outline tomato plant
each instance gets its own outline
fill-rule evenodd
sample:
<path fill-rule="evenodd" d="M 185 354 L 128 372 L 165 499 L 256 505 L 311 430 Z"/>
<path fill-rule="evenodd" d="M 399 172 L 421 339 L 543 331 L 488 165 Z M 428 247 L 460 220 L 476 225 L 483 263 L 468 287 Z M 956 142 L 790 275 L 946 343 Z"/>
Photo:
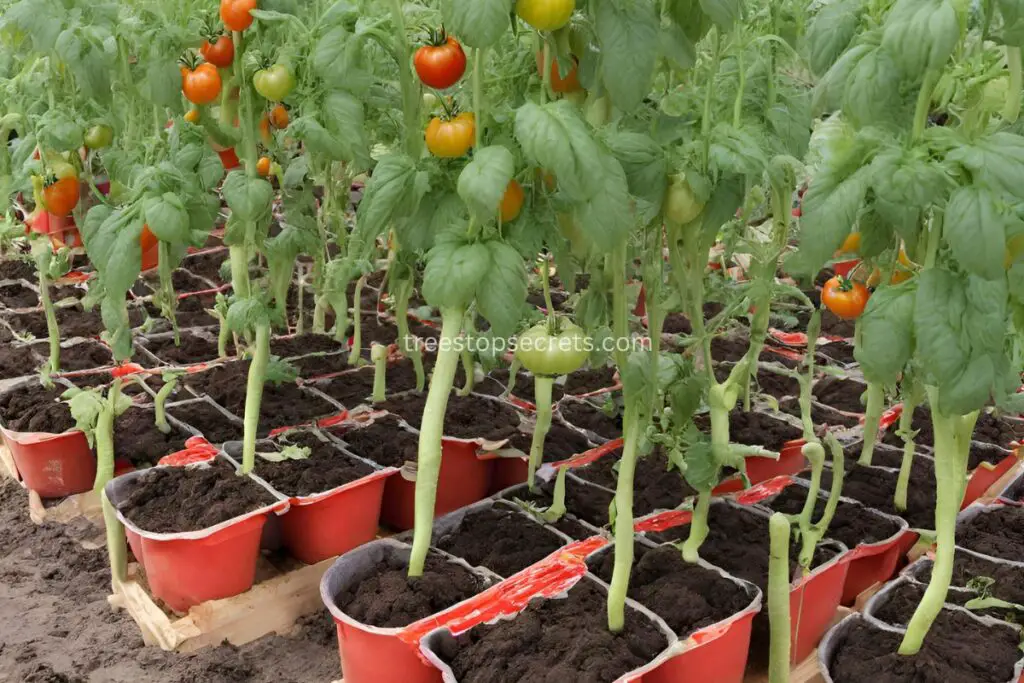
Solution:
<path fill-rule="evenodd" d="M 295 84 L 295 78 L 288 66 L 281 64 L 277 64 L 257 71 L 253 78 L 253 84 L 257 92 L 266 99 L 272 102 L 281 102 L 290 94 Z"/>
<path fill-rule="evenodd" d="M 433 117 L 428 126 L 425 134 L 427 149 L 435 156 L 445 158 L 456 158 L 465 156 L 475 143 L 476 127 L 474 114 L 467 112 L 462 112 L 451 118 Z"/>
<path fill-rule="evenodd" d="M 235 51 L 233 42 L 230 36 L 226 35 L 220 35 L 204 42 L 200 49 L 200 53 L 205 61 L 219 68 L 227 68 L 232 66 Z"/>
<path fill-rule="evenodd" d="M 212 64 L 205 63 L 194 66 L 194 68 L 182 66 L 182 89 L 186 98 L 194 104 L 201 105 L 209 104 L 215 101 L 220 94 L 222 85 L 221 77 L 216 67 Z"/>
<path fill-rule="evenodd" d="M 555 31 L 564 27 L 569 21 L 575 9 L 575 0 L 517 0 L 515 8 L 517 15 L 528 24 L 539 31 Z"/>
<path fill-rule="evenodd" d="M 520 215 L 525 198 L 525 193 L 521 185 L 514 178 L 510 182 L 502 198 L 499 209 L 501 219 L 503 223 L 508 223 L 514 221 Z"/>
<path fill-rule="evenodd" d="M 190 109 L 184 116 L 185 120 L 190 123 L 195 124 L 199 123 L 200 119 L 200 113 L 198 109 Z"/>
<path fill-rule="evenodd" d="M 870 295 L 866 285 L 838 276 L 829 280 L 825 285 L 822 295 L 822 302 L 828 309 L 841 318 L 851 320 L 860 317 L 866 306 Z"/>
<path fill-rule="evenodd" d="M 251 16 L 251 11 L 257 8 L 257 0 L 221 0 L 220 7 L 220 15 L 225 27 L 232 31 L 244 31 L 250 27 L 255 19 Z"/>
<path fill-rule="evenodd" d="M 64 164 L 53 169 L 53 174 L 47 179 L 43 192 L 43 202 L 48 212 L 60 217 L 68 216 L 78 204 L 80 196 L 80 182 L 76 171 L 69 165 Z"/>
<path fill-rule="evenodd" d="M 86 132 L 84 140 L 86 147 L 92 150 L 97 150 L 106 148 L 110 146 L 113 140 L 113 128 L 104 124 L 99 124 L 92 127 Z"/>
<path fill-rule="evenodd" d="M 421 81 L 427 86 L 441 90 L 449 88 L 456 84 L 462 77 L 466 70 L 467 60 L 461 44 L 442 29 L 437 31 L 432 31 L 428 44 L 421 47 L 415 52 L 414 59 L 415 70 Z"/>

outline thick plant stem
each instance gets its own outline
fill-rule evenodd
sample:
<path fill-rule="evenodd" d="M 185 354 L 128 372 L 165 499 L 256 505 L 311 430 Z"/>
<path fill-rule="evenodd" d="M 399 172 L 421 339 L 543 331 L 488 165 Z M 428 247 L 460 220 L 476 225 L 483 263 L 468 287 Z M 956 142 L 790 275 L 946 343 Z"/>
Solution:
<path fill-rule="evenodd" d="M 442 314 L 442 323 L 438 357 L 431 379 L 420 428 L 416 482 L 414 535 L 409 565 L 409 577 L 414 578 L 422 576 L 431 540 L 438 479 L 441 463 L 445 415 L 459 359 L 459 352 L 455 343 L 463 325 L 464 311 L 460 309 L 443 309 Z"/>
<path fill-rule="evenodd" d="M 1002 113 L 1003 119 L 1009 123 L 1015 123 L 1019 116 L 1021 107 L 1022 87 L 1024 83 L 1024 74 L 1022 74 L 1022 52 L 1020 46 L 1009 46 L 1005 47 L 1009 78 L 1009 85 L 1007 89 L 1007 99 Z"/>
<path fill-rule="evenodd" d="M 232 245 L 229 250 L 233 294 L 239 298 L 248 298 L 250 294 L 250 285 L 248 263 L 248 252 L 244 245 Z"/>
<path fill-rule="evenodd" d="M 389 4 L 394 25 L 394 34 L 396 41 L 400 90 L 402 95 L 402 105 L 404 120 L 405 152 L 414 159 L 419 159 L 423 138 L 419 124 L 420 100 L 420 88 L 417 80 L 413 78 L 411 66 L 411 51 L 407 35 L 402 0 L 390 0 Z"/>
<path fill-rule="evenodd" d="M 689 563 L 696 563 L 699 559 L 699 551 L 709 532 L 708 519 L 712 495 L 711 488 L 699 491 L 696 503 L 693 509 L 690 525 L 690 533 L 682 548 L 682 555 L 684 560 Z"/>
<path fill-rule="evenodd" d="M 561 467 L 557 474 L 552 499 L 552 504 L 544 513 L 544 519 L 548 522 L 553 524 L 559 521 L 567 512 L 566 503 L 566 477 L 569 467 Z"/>
<path fill-rule="evenodd" d="M 875 447 L 877 442 L 880 421 L 884 406 L 884 389 L 880 384 L 869 381 L 868 385 L 864 427 L 864 439 L 861 453 L 858 463 L 863 466 L 871 466 Z"/>
<path fill-rule="evenodd" d="M 811 441 L 814 437 L 814 428 L 811 408 L 813 384 L 815 369 L 815 358 L 817 339 L 820 332 L 822 314 L 820 308 L 814 310 L 808 329 L 808 344 L 805 356 L 806 374 L 801 378 L 799 403 L 805 440 Z"/>
<path fill-rule="evenodd" d="M 625 627 L 625 604 L 634 555 L 633 489 L 639 439 L 641 433 L 640 416 L 636 407 L 628 407 L 624 416 L 625 430 L 625 438 L 622 456 L 620 460 L 615 500 L 616 515 L 614 533 L 614 549 L 615 555 L 613 575 L 609 592 L 607 608 L 609 630 L 613 633 L 620 633 Z"/>
<path fill-rule="evenodd" d="M 261 407 L 267 368 L 269 361 L 270 351 L 269 344 L 271 331 L 269 321 L 263 320 L 256 326 L 255 349 L 248 374 L 246 398 L 244 413 L 243 454 L 242 474 L 247 474 L 253 471 L 255 464 L 256 445 Z"/>
<path fill-rule="evenodd" d="M 52 375 L 60 372 L 60 332 L 58 323 L 49 290 L 49 278 L 40 268 L 39 273 L 39 297 L 43 307 L 47 324 L 50 355 L 47 368 Z"/>
<path fill-rule="evenodd" d="M 900 655 L 914 655 L 920 652 L 925 638 L 944 605 L 952 579 L 954 564 L 956 521 L 963 489 L 963 478 L 966 473 L 957 471 L 957 465 L 960 460 L 955 426 L 957 419 L 939 413 L 937 396 L 939 391 L 929 387 L 932 408 L 935 445 L 935 465 L 937 485 L 936 514 L 936 548 L 931 580 L 924 595 L 909 624 L 899 650 Z"/>
<path fill-rule="evenodd" d="M 356 365 L 360 358 L 362 340 L 361 329 L 361 318 L 362 318 L 360 306 L 362 290 L 365 283 L 365 276 L 361 276 L 357 281 L 355 288 L 353 308 L 354 308 L 353 321 L 354 330 L 353 335 L 353 341 L 348 360 L 348 364 L 352 366 Z"/>
<path fill-rule="evenodd" d="M 155 425 L 161 433 L 168 434 L 171 432 L 171 428 L 167 421 L 165 407 L 167 399 L 175 389 L 178 383 L 177 379 L 167 381 L 157 393 L 154 401 L 155 415 Z"/>
<path fill-rule="evenodd" d="M 909 482 L 916 450 L 916 446 L 912 426 L 913 415 L 921 399 L 919 390 L 916 381 L 913 377 L 905 377 L 904 384 L 903 411 L 901 415 L 899 431 L 904 443 L 904 449 L 894 499 L 894 505 L 898 512 L 905 512 L 907 508 Z"/>
<path fill-rule="evenodd" d="M 226 321 L 223 317 L 218 316 L 220 319 L 220 323 L 218 337 L 218 358 L 226 358 L 228 355 L 228 343 L 231 338 L 231 330 Z"/>
<path fill-rule="evenodd" d="M 386 401 L 386 381 L 387 359 L 388 356 L 386 347 L 378 343 L 374 343 L 371 348 L 371 358 L 375 368 L 372 400 L 375 403 L 380 403 Z"/>
<path fill-rule="evenodd" d="M 785 514 L 777 512 L 772 515 L 769 522 L 770 538 L 770 555 L 767 599 L 770 623 L 770 635 L 769 683 L 788 683 L 790 672 L 791 643 L 790 586 L 789 563 L 790 523 Z"/>
<path fill-rule="evenodd" d="M 116 416 L 116 407 L 119 402 L 122 380 L 121 378 L 115 378 L 108 391 L 108 395 L 97 419 L 94 434 L 97 462 L 97 472 L 93 489 L 96 494 L 101 493 L 107 483 L 113 478 L 115 457 L 113 429 Z"/>
<path fill-rule="evenodd" d="M 172 272 L 170 258 L 169 245 L 161 240 L 158 244 L 158 272 L 161 289 L 166 307 L 164 313 L 171 324 L 174 337 L 175 346 L 180 346 L 180 331 L 176 316 L 177 300 L 172 280 Z"/>
<path fill-rule="evenodd" d="M 531 493 L 536 491 L 536 472 L 543 461 L 543 453 L 545 440 L 552 423 L 552 395 L 554 378 L 538 376 L 535 379 L 535 392 L 536 422 L 533 434 L 528 464 L 528 482 Z"/>
<path fill-rule="evenodd" d="M 412 290 L 411 281 L 405 280 L 397 284 L 395 291 L 395 314 L 402 353 L 407 357 L 412 359 L 416 378 L 416 392 L 422 392 L 425 386 L 425 374 L 419 340 L 410 333 L 408 314 L 408 305 Z"/>
<path fill-rule="evenodd" d="M 917 141 L 923 134 L 928 121 L 928 116 L 930 112 L 932 95 L 941 73 L 936 70 L 930 70 L 925 73 L 921 87 L 918 96 L 915 109 L 912 132 L 910 141 Z"/>
<path fill-rule="evenodd" d="M 115 594 L 119 583 L 125 581 L 127 573 L 127 554 L 126 539 L 124 527 L 118 518 L 115 509 L 108 499 L 105 491 L 100 493 L 104 521 L 109 561 L 111 569 L 112 586 Z"/>
<path fill-rule="evenodd" d="M 305 283 L 304 278 L 300 278 L 297 296 L 298 297 L 297 306 L 297 318 L 295 330 L 295 334 L 300 336 L 304 334 L 304 311 Z M 285 297 L 287 297 L 287 284 L 285 290 Z M 284 318 L 287 326 L 287 317 L 285 314 Z"/>

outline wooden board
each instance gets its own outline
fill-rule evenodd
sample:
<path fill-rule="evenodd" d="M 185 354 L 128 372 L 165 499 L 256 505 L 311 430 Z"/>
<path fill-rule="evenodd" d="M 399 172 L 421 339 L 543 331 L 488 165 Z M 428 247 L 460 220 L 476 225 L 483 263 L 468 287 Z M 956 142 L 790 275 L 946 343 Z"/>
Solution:
<path fill-rule="evenodd" d="M 204 647 L 217 645 L 226 640 L 235 645 L 242 645 L 271 633 L 285 633 L 293 627 L 297 619 L 322 608 L 319 587 L 321 577 L 334 562 L 334 557 L 313 565 L 304 565 L 297 569 L 262 581 L 245 593 L 234 597 L 206 602 L 191 608 L 184 617 L 171 614 L 162 609 L 147 591 L 141 569 L 137 564 L 130 564 L 126 581 L 114 581 L 114 593 L 107 599 L 113 608 L 125 609 L 139 626 L 146 644 L 157 646 L 166 651 L 190 652 Z"/>

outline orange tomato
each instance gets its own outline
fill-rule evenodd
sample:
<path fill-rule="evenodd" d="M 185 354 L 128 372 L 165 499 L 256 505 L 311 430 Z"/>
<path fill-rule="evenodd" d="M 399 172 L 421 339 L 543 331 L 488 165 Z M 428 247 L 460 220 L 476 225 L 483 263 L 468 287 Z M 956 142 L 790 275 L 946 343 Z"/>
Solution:
<path fill-rule="evenodd" d="M 233 42 L 231 37 L 226 35 L 221 35 L 212 43 L 205 40 L 200 49 L 200 53 L 205 61 L 221 68 L 226 68 L 232 65 L 235 51 Z"/>
<path fill-rule="evenodd" d="M 202 105 L 211 103 L 216 100 L 220 93 L 222 85 L 220 74 L 215 66 L 209 63 L 199 64 L 194 70 L 186 68 L 183 77 L 183 91 L 187 99 L 194 104 Z"/>
<path fill-rule="evenodd" d="M 80 197 L 80 183 L 77 176 L 69 177 L 52 178 L 45 186 L 43 192 L 43 201 L 48 212 L 60 217 L 67 217 L 78 204 Z"/>
<path fill-rule="evenodd" d="M 854 232 L 849 235 L 846 238 L 838 253 L 845 254 L 854 254 L 859 251 L 861 242 L 861 234 L 858 232 Z"/>
<path fill-rule="evenodd" d="M 220 7 L 220 16 L 225 26 L 232 31 L 243 31 L 249 28 L 252 24 L 254 20 L 250 12 L 257 7 L 257 0 L 221 0 Z"/>
<path fill-rule="evenodd" d="M 190 109 L 184 116 L 185 121 L 194 124 L 198 124 L 200 120 L 200 113 L 198 109 Z"/>
<path fill-rule="evenodd" d="M 508 223 L 514 221 L 520 215 L 525 198 L 525 194 L 523 189 L 519 182 L 514 179 L 509 183 L 500 203 L 500 214 L 502 223 Z"/>
<path fill-rule="evenodd" d="M 151 249 L 158 244 L 159 240 L 151 231 L 147 225 L 144 225 L 139 240 L 141 250 L 144 255 L 146 253 Z"/>
<path fill-rule="evenodd" d="M 272 144 L 273 140 L 271 129 L 271 123 L 267 115 L 263 114 L 259 123 L 259 133 L 261 141 L 268 147 Z"/>
<path fill-rule="evenodd" d="M 428 150 L 435 156 L 443 158 L 457 158 L 466 155 L 475 142 L 476 129 L 475 118 L 472 113 L 464 112 L 449 120 L 443 120 L 439 117 L 434 117 L 428 125 L 425 136 Z"/>
<path fill-rule="evenodd" d="M 266 177 L 270 174 L 271 166 L 271 162 L 269 158 L 264 156 L 259 159 L 257 163 L 257 173 L 262 177 Z"/>
<path fill-rule="evenodd" d="M 578 60 L 573 56 L 573 64 L 571 69 L 564 79 L 561 75 L 557 58 L 552 59 L 551 70 L 551 90 L 556 93 L 569 93 L 581 91 L 583 89 L 578 79 Z M 543 78 L 543 52 L 537 53 L 537 63 L 539 75 Z"/>
<path fill-rule="evenodd" d="M 286 107 L 281 104 L 276 104 L 271 110 L 269 114 L 269 121 L 272 126 L 278 129 L 284 129 L 288 127 L 290 119 L 289 113 Z"/>
<path fill-rule="evenodd" d="M 866 286 L 861 283 L 837 276 L 830 279 L 825 285 L 822 296 L 822 303 L 833 313 L 844 320 L 852 320 L 858 318 L 865 310 L 870 294 Z"/>
<path fill-rule="evenodd" d="M 222 164 L 226 170 L 231 170 L 239 167 L 240 163 L 239 159 L 233 147 L 227 149 L 218 151 Z"/>

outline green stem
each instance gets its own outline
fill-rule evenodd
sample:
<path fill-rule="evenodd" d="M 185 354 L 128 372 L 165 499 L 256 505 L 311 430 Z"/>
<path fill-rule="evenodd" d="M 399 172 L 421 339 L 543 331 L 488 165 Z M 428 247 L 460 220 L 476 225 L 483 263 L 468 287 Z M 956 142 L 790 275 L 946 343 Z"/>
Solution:
<path fill-rule="evenodd" d="M 411 358 L 413 363 L 416 377 L 416 392 L 422 392 L 425 386 L 425 374 L 419 340 L 411 334 L 409 327 L 408 312 L 408 305 L 412 289 L 412 282 L 407 279 L 396 283 L 395 290 L 395 314 L 398 330 L 401 350 L 405 356 Z"/>
<path fill-rule="evenodd" d="M 94 433 L 97 461 L 97 472 L 93 490 L 98 494 L 102 492 L 105 486 L 113 477 L 115 465 L 114 437 L 113 432 L 116 415 L 116 407 L 120 399 L 122 379 L 117 377 L 111 384 L 107 398 L 98 416 Z"/>
<path fill-rule="evenodd" d="M 627 363 L 627 353 L 620 341 L 629 338 L 629 322 L 625 290 L 625 274 L 627 254 L 626 245 L 624 241 L 614 252 L 611 258 L 612 291 L 613 309 L 612 314 L 613 332 L 616 338 L 615 351 L 615 361 L 620 370 L 625 370 Z"/>
<path fill-rule="evenodd" d="M 60 331 L 49 289 L 50 284 L 48 276 L 41 267 L 38 272 L 39 276 L 40 300 L 42 304 L 47 324 L 50 354 L 48 365 L 49 373 L 55 374 L 60 372 L 60 356 L 61 352 L 60 341 Z"/>
<path fill-rule="evenodd" d="M 692 564 L 699 560 L 699 551 L 709 532 L 708 520 L 712 493 L 710 488 L 698 492 L 696 504 L 693 509 L 690 525 L 690 533 L 682 548 L 682 554 L 684 561 Z"/>
<path fill-rule="evenodd" d="M 552 394 L 554 379 L 550 377 L 535 376 L 535 385 L 536 422 L 533 434 L 528 465 L 528 483 L 531 492 L 536 492 L 536 472 L 543 462 L 543 453 L 545 440 L 552 423 Z"/>
<path fill-rule="evenodd" d="M 864 439 L 861 453 L 858 463 L 863 466 L 871 466 L 878 435 L 880 421 L 884 407 L 884 389 L 880 384 L 873 382 L 868 382 L 864 429 Z"/>
<path fill-rule="evenodd" d="M 829 497 L 821 518 L 812 525 L 805 527 L 805 518 L 801 518 L 801 531 L 802 545 L 799 561 L 805 575 L 809 574 L 817 545 L 824 538 L 833 519 L 840 500 L 845 474 L 844 454 L 841 446 L 831 434 L 828 438 L 833 458 L 832 484 L 830 490 Z M 814 506 L 812 502 L 809 513 L 806 505 L 803 514 L 807 515 L 806 522 L 809 523 Z M 814 502 L 816 502 L 819 493 L 815 489 Z M 824 453 L 822 449 L 822 465 L 824 458 Z M 820 483 L 820 469 L 817 477 Z"/>
<path fill-rule="evenodd" d="M 508 378 L 503 396 L 507 396 L 511 395 L 514 389 L 518 374 L 521 368 L 521 363 L 518 356 L 514 356 L 510 365 Z"/>
<path fill-rule="evenodd" d="M 431 541 L 438 477 L 441 464 L 445 416 L 459 358 L 459 352 L 455 341 L 459 335 L 464 321 L 465 310 L 455 308 L 442 310 L 442 327 L 440 336 L 438 357 L 433 371 L 420 427 L 416 482 L 414 535 L 412 551 L 409 564 L 409 577 L 414 578 L 422 576 Z"/>
<path fill-rule="evenodd" d="M 912 427 L 913 415 L 921 399 L 919 385 L 915 378 L 906 373 L 904 381 L 903 411 L 901 415 L 899 431 L 904 443 L 903 455 L 895 493 L 894 502 L 896 510 L 902 513 L 907 510 L 909 482 L 915 456 L 916 446 Z"/>
<path fill-rule="evenodd" d="M 744 64 L 744 46 L 742 41 L 743 27 L 743 22 L 736 22 L 737 46 L 736 54 L 738 74 L 738 85 L 733 108 L 733 126 L 738 129 L 741 125 L 746 81 L 746 74 Z"/>
<path fill-rule="evenodd" d="M 422 137 L 419 124 L 420 90 L 417 79 L 414 79 L 411 69 L 411 51 L 406 32 L 406 27 L 402 0 L 390 0 L 389 4 L 394 25 L 395 41 L 395 56 L 398 61 L 399 82 L 402 96 L 405 131 L 405 152 L 413 158 L 418 159 L 421 153 Z"/>
<path fill-rule="evenodd" d="M 549 325 L 549 332 L 556 335 L 555 322 L 555 310 L 551 293 L 550 282 L 549 265 L 546 257 L 542 259 L 540 267 L 543 295 L 547 312 L 547 318 Z"/>
<path fill-rule="evenodd" d="M 250 294 L 250 286 L 247 248 L 243 245 L 232 245 L 229 250 L 230 265 L 233 291 L 234 295 L 239 298 L 249 298 Z"/>
<path fill-rule="evenodd" d="M 305 282 L 304 278 L 300 278 L 298 285 L 298 307 L 295 334 L 300 335 L 304 335 L 304 309 L 305 287 Z M 288 287 L 291 277 L 289 272 L 289 277 L 285 283 L 285 299 L 286 301 Z M 287 315 L 284 319 L 287 321 Z"/>
<path fill-rule="evenodd" d="M 615 502 L 614 550 L 615 554 L 613 574 L 609 590 L 607 608 L 609 630 L 613 633 L 621 633 L 625 626 L 625 604 L 634 555 L 633 489 L 639 439 L 642 431 L 639 410 L 634 406 L 628 406 L 625 413 L 625 438 L 622 455 L 619 464 Z"/>
<path fill-rule="evenodd" d="M 713 95 L 716 89 L 714 84 L 717 80 L 721 56 L 719 32 L 713 26 L 710 31 L 711 37 L 711 43 L 712 61 L 706 85 L 701 124 L 701 135 L 704 147 L 703 162 L 703 169 L 706 173 L 710 165 L 710 149 L 711 139 L 710 135 L 712 120 L 712 109 Z"/>
<path fill-rule="evenodd" d="M 155 413 L 155 425 L 163 434 L 169 434 L 172 430 L 166 419 L 165 405 L 168 398 L 177 386 L 178 379 L 172 379 L 166 381 L 156 395 L 154 403 Z"/>
<path fill-rule="evenodd" d="M 362 290 L 366 280 L 365 276 L 361 276 L 357 281 L 355 286 L 353 306 L 354 311 L 353 316 L 353 324 L 354 328 L 353 337 L 353 341 L 348 360 L 348 365 L 355 366 L 358 362 L 360 357 L 362 340 L 361 329 L 361 321 L 362 317 L 360 304 L 361 300 Z"/>
<path fill-rule="evenodd" d="M 553 493 L 551 506 L 544 512 L 543 517 L 547 522 L 553 524 L 559 521 L 567 513 L 566 502 L 566 483 L 568 467 L 561 467 L 558 471 L 554 488 Z"/>
<path fill-rule="evenodd" d="M 546 41 L 544 41 L 542 56 L 543 67 L 541 97 L 541 105 L 546 104 L 550 98 L 551 78 L 551 71 L 553 63 L 553 58 L 551 51 L 550 44 Z"/>
<path fill-rule="evenodd" d="M 387 348 L 380 344 L 374 343 L 371 349 L 371 357 L 373 361 L 375 370 L 372 399 L 374 403 L 383 403 L 386 399 L 386 382 L 387 360 Z"/>
<path fill-rule="evenodd" d="M 127 580 L 127 551 L 125 531 L 123 525 L 118 518 L 114 508 L 107 497 L 106 491 L 100 493 L 104 521 L 109 561 L 111 569 L 112 587 L 116 593 L 118 583 Z"/>
<path fill-rule="evenodd" d="M 243 452 L 242 474 L 250 474 L 255 466 L 256 442 L 259 428 L 260 414 L 267 368 L 270 354 L 269 345 L 271 331 L 269 321 L 264 320 L 257 324 L 256 329 L 255 348 L 248 375 L 245 407 L 244 413 Z"/>
<path fill-rule="evenodd" d="M 180 346 L 180 331 L 176 316 L 177 300 L 172 280 L 172 271 L 170 259 L 169 244 L 160 239 L 158 243 L 158 271 L 162 295 L 164 302 L 164 314 L 171 324 L 174 336 L 175 346 Z"/>
<path fill-rule="evenodd" d="M 1009 123 L 1014 123 L 1018 119 L 1021 107 L 1022 87 L 1024 83 L 1024 73 L 1022 73 L 1022 61 L 1021 48 L 1017 46 L 1005 46 L 1009 75 L 1009 86 L 1007 90 L 1007 99 L 1001 116 Z"/>
<path fill-rule="evenodd" d="M 484 112 L 483 107 L 483 58 L 487 48 L 478 48 L 474 50 L 474 64 L 472 78 L 473 106 L 476 123 L 475 128 L 475 149 L 479 150 L 483 145 Z"/>
<path fill-rule="evenodd" d="M 788 683 L 790 675 L 791 643 L 790 586 L 789 554 L 790 538 L 790 522 L 784 513 L 775 512 L 769 520 L 770 542 L 770 554 L 767 598 L 770 623 L 770 640 L 769 683 Z"/>
<path fill-rule="evenodd" d="M 226 358 L 228 355 L 228 343 L 231 337 L 231 331 L 224 316 L 218 316 L 220 323 L 218 337 L 218 358 Z"/>
<path fill-rule="evenodd" d="M 808 344 L 805 356 L 806 373 L 801 379 L 800 396 L 799 400 L 805 440 L 809 441 L 814 438 L 814 428 L 812 416 L 812 393 L 815 370 L 815 358 L 817 339 L 820 333 L 822 313 L 820 308 L 814 310 L 808 329 Z"/>
<path fill-rule="evenodd" d="M 942 73 L 937 70 L 929 70 L 925 74 L 918 96 L 915 109 L 912 132 L 910 140 L 911 142 L 919 140 L 922 135 L 927 124 L 931 106 L 931 99 L 937 82 Z"/>

